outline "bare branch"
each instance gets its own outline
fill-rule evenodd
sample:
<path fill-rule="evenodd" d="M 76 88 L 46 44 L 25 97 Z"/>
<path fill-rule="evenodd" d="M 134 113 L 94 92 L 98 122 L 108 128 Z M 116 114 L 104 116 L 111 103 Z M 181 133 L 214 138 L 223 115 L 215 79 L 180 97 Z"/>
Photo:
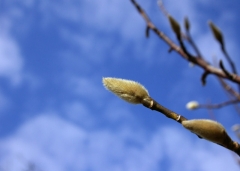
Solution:
<path fill-rule="evenodd" d="M 163 4 L 162 0 L 158 0 L 158 5 L 160 9 L 167 18 L 169 14 L 168 12 L 165 8 Z"/>
<path fill-rule="evenodd" d="M 202 56 L 199 49 L 198 49 L 196 45 L 191 37 L 190 30 L 190 24 L 187 17 L 186 17 L 184 21 L 185 28 L 187 33 L 187 35 L 186 35 L 183 33 L 181 33 L 182 37 L 186 39 L 190 44 L 193 48 L 199 58 L 202 58 Z M 158 4 L 160 9 L 167 18 L 169 15 L 168 11 L 166 9 L 163 4 L 162 0 L 158 0 Z"/>
<path fill-rule="evenodd" d="M 201 52 L 200 51 L 193 40 L 191 36 L 190 29 L 190 24 L 187 17 L 186 17 L 184 21 L 185 23 L 185 27 L 187 35 L 188 36 L 186 36 L 188 41 L 193 48 L 197 55 L 197 57 L 202 58 Z"/>
<path fill-rule="evenodd" d="M 189 61 L 189 56 L 184 52 L 182 48 L 181 48 L 177 45 L 163 33 L 163 32 L 156 28 L 156 27 L 151 21 L 145 12 L 141 7 L 135 0 L 131 0 L 131 1 L 136 8 L 140 14 L 144 19 L 148 27 L 152 30 L 165 42 L 171 47 L 169 48 L 175 51 L 183 57 L 184 59 Z M 221 70 L 221 69 L 214 67 L 201 58 L 194 58 L 190 61 L 199 66 L 206 71 L 217 76 L 228 79 L 229 80 L 238 84 L 240 84 L 240 76 L 239 76 L 236 74 L 232 74 L 232 76 L 230 79 L 228 75 Z"/>
<path fill-rule="evenodd" d="M 158 111 L 159 112 L 163 114 L 167 117 L 176 121 L 180 123 L 185 127 L 184 125 L 185 121 L 193 121 L 194 120 L 189 120 L 181 115 L 178 114 L 168 109 L 161 105 L 156 101 L 150 97 L 146 98 L 145 97 L 142 101 L 143 106 L 144 106 L 152 110 Z M 210 141 L 222 146 L 234 152 L 240 156 L 240 144 L 239 144 L 236 142 L 231 140 L 231 139 L 227 134 L 226 136 L 226 141 L 225 139 L 222 143 L 218 143 L 214 141 Z M 194 132 L 192 133 L 196 134 L 199 138 L 203 138 L 208 140 L 210 140 L 205 137 L 203 137 Z M 189 122 L 185 122 L 187 123 Z"/>
<path fill-rule="evenodd" d="M 233 62 L 230 57 L 225 48 L 225 46 L 221 46 L 222 51 L 224 55 L 228 61 L 232 69 L 232 72 L 235 74 L 237 74 L 237 70 Z"/>

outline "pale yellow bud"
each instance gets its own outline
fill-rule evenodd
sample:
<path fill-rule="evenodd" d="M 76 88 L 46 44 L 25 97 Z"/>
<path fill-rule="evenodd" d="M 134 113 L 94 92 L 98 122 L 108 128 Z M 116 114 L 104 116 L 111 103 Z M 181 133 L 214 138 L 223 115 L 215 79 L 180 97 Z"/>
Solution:
<path fill-rule="evenodd" d="M 187 103 L 186 106 L 187 109 L 192 110 L 197 109 L 199 107 L 199 103 L 196 101 L 191 101 Z"/>
<path fill-rule="evenodd" d="M 124 79 L 114 78 L 106 77 L 108 78 L 103 78 L 103 84 L 105 87 L 107 89 L 112 92 L 119 97 L 126 101 L 130 103 L 137 104 L 142 103 L 142 100 L 148 97 L 149 97 L 148 91 L 140 84 L 134 81 Z"/>
<path fill-rule="evenodd" d="M 227 134 L 224 127 L 219 123 L 215 121 L 206 119 L 200 119 L 198 120 L 190 120 L 182 121 L 182 125 L 187 129 L 201 137 L 207 140 L 217 143 L 217 144 L 226 145 L 232 142 L 232 141 Z"/>

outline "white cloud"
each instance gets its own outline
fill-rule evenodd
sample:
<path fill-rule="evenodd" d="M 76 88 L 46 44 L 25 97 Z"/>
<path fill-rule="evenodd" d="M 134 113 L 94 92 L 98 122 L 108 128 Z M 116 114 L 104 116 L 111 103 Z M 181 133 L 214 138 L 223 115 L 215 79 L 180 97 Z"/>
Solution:
<path fill-rule="evenodd" d="M 137 117 L 139 116 L 133 114 L 130 109 L 132 109 L 129 107 L 132 107 L 132 104 L 129 104 L 121 99 L 116 97 L 115 95 L 111 93 L 111 100 L 107 100 L 105 104 L 107 104 L 103 113 L 104 113 L 103 117 L 104 117 L 105 122 L 109 124 L 111 127 L 116 128 L 121 128 L 121 130 L 124 125 L 126 126 L 131 125 L 132 128 L 134 128 L 138 127 L 138 121 Z M 139 127 L 138 129 L 140 129 Z M 110 95 L 110 92 L 109 93 Z"/>
<path fill-rule="evenodd" d="M 23 66 L 23 60 L 21 56 L 20 50 L 18 45 L 14 39 L 8 35 L 7 35 L 0 33 L 0 75 L 9 79 L 14 84 L 16 84 L 20 82 L 22 78 L 21 79 L 22 75 L 21 74 Z"/>
<path fill-rule="evenodd" d="M 95 122 L 94 121 L 93 117 L 90 112 L 88 108 L 83 102 L 79 101 L 75 101 L 65 105 L 64 108 L 64 112 L 67 118 L 72 122 L 82 126 L 83 127 L 88 127 L 86 128 L 93 127 Z"/>
<path fill-rule="evenodd" d="M 175 1 L 177 0 L 169 0 L 165 1 L 163 0 L 163 4 L 165 8 L 169 13 L 171 15 L 178 20 L 182 21 L 183 17 L 187 16 L 195 17 L 196 12 L 193 6 L 196 2 L 189 0 Z"/>
<path fill-rule="evenodd" d="M 74 94 L 75 93 L 76 93 L 82 97 L 90 100 L 94 100 L 98 99 L 99 100 L 103 96 L 104 88 L 102 85 L 102 82 L 100 77 L 97 79 L 92 78 L 88 77 L 72 77 L 67 81 L 69 81 L 67 84 L 68 89 L 72 90 Z"/>
<path fill-rule="evenodd" d="M 10 102 L 8 98 L 6 96 L 2 91 L 0 88 L 0 111 L 2 111 L 6 109 L 10 106 Z"/>
<path fill-rule="evenodd" d="M 135 130 L 130 127 L 125 127 L 117 131 L 99 129 L 88 131 L 80 127 L 71 124 L 54 115 L 43 115 L 33 119 L 22 125 L 16 133 L 10 137 L 1 140 L 0 145 L 1 156 L 0 161 L 0 166 L 5 169 L 10 163 L 9 171 L 15 170 L 24 167 L 18 158 L 20 155 L 25 161 L 25 163 L 29 161 L 35 163 L 37 167 L 43 170 L 47 170 L 56 169 L 61 171 L 68 170 L 118 170 L 123 170 L 130 171 L 137 170 L 141 171 L 150 170 L 175 170 L 179 168 L 186 171 L 199 170 L 212 171 L 213 169 L 223 171 L 227 169 L 233 171 L 238 169 L 237 163 L 231 157 L 228 151 L 221 147 L 199 139 L 192 134 L 191 135 L 196 139 L 192 142 L 187 135 L 175 128 L 167 127 L 159 128 L 158 130 L 147 135 L 139 130 Z M 163 160 L 168 162 L 164 163 Z"/>
<path fill-rule="evenodd" d="M 134 11 L 130 1 L 117 1 L 105 0 L 99 1 L 95 0 L 89 1 L 86 0 L 82 1 L 71 0 L 71 1 L 62 0 L 57 2 L 47 2 L 43 1 L 40 6 L 42 14 L 44 14 L 46 20 L 56 19 L 60 19 L 70 21 L 76 24 L 76 23 L 83 24 L 87 26 L 90 26 L 97 29 L 103 29 L 106 31 L 111 31 L 115 29 L 124 28 L 126 27 L 131 28 L 131 23 L 124 21 L 130 20 L 132 15 L 135 15 L 136 11 Z"/>

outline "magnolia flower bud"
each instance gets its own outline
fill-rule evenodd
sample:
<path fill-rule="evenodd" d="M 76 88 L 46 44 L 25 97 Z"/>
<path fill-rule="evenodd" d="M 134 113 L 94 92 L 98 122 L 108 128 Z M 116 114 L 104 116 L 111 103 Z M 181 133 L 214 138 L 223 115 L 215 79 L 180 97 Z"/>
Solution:
<path fill-rule="evenodd" d="M 200 119 L 198 120 L 190 120 L 182 121 L 182 125 L 187 129 L 201 137 L 207 140 L 214 142 L 218 144 L 225 145 L 230 144 L 232 141 L 228 135 L 227 134 L 224 127 L 219 123 L 215 121 L 211 120 L 204 119 Z"/>
<path fill-rule="evenodd" d="M 103 78 L 103 83 L 106 89 L 107 89 L 119 97 L 126 101 L 130 103 L 137 104 L 142 103 L 143 99 L 148 98 L 149 96 L 148 91 L 140 84 L 134 81 L 124 79 L 114 78 L 106 77 L 108 78 Z"/>
<path fill-rule="evenodd" d="M 212 23 L 212 21 L 209 21 L 208 23 L 216 40 L 219 41 L 219 42 L 223 47 L 224 43 L 223 36 L 219 28 Z"/>
<path fill-rule="evenodd" d="M 172 29 L 175 33 L 177 36 L 178 37 L 180 38 L 181 36 L 181 29 L 179 24 L 173 17 L 169 15 L 168 18 L 171 25 Z"/>
<path fill-rule="evenodd" d="M 199 103 L 196 101 L 191 101 L 187 103 L 186 106 L 187 109 L 192 110 L 197 109 L 199 107 Z"/>

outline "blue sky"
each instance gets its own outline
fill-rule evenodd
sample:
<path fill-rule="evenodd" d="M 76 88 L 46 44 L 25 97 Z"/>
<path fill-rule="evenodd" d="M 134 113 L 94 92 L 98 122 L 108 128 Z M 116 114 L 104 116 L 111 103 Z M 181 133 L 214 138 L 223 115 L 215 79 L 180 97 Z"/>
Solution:
<path fill-rule="evenodd" d="M 201 118 L 213 118 L 209 111 L 205 110 L 189 111 L 185 108 L 186 103 L 194 99 L 202 103 L 218 103 L 227 100 L 227 96 L 214 76 L 209 76 L 205 87 L 201 86 L 200 78 L 203 71 L 197 67 L 189 67 L 188 63 L 175 53 L 168 54 L 168 46 L 151 32 L 149 39 L 145 38 L 145 23 L 129 0 L 54 0 L 50 1 L 36 0 L 0 0 L 0 154 L 0 168 L 4 171 L 13 171 L 26 169 L 28 163 L 33 163 L 37 170 L 52 171 L 95 171 L 99 170 L 112 171 L 149 171 L 164 170 L 169 171 L 182 170 L 186 171 L 239 170 L 236 160 L 231 152 L 215 144 L 199 139 L 180 125 L 168 119 L 159 113 L 147 109 L 140 105 L 131 105 L 113 95 L 102 86 L 102 77 L 116 77 L 134 80 L 139 82 L 147 88 L 151 96 L 161 104 L 190 119 Z M 185 16 L 189 17 L 192 27 L 192 34 L 202 53 L 209 62 L 213 62 L 213 56 L 218 59 L 222 58 L 218 43 L 214 39 L 206 23 L 210 19 L 223 31 L 228 51 L 236 64 L 240 64 L 239 53 L 239 5 L 238 1 L 208 0 L 180 0 L 169 0 L 164 2 L 166 8 L 172 16 L 180 22 Z M 151 17 L 153 22 L 171 38 L 176 40 L 167 20 L 160 11 L 155 0 L 148 1 L 140 0 L 138 1 Z M 231 106 L 223 109 L 212 111 L 215 119 L 222 123 L 233 139 L 238 140 L 230 128 L 234 124 L 239 123 L 239 116 Z"/>

